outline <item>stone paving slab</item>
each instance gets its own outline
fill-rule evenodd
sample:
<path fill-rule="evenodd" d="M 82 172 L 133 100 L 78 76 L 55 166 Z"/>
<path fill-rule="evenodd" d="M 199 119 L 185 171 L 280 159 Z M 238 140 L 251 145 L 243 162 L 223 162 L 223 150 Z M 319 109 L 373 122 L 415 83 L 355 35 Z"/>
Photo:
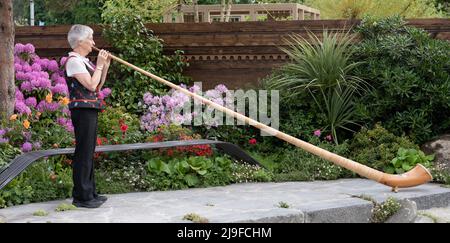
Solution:
<path fill-rule="evenodd" d="M 109 199 L 102 207 L 95 209 L 80 209 L 55 213 L 55 208 L 62 203 L 71 203 L 70 199 L 16 206 L 0 210 L 0 219 L 6 222 L 112 222 L 141 222 L 174 223 L 191 222 L 183 219 L 186 214 L 193 213 L 205 218 L 210 222 L 291 222 L 295 223 L 310 222 L 368 222 L 371 214 L 372 203 L 354 196 L 366 195 L 381 203 L 390 196 L 400 199 L 407 198 L 416 202 L 417 208 L 421 210 L 438 207 L 445 207 L 450 205 L 450 189 L 442 187 L 437 184 L 427 184 L 412 188 L 405 188 L 396 193 L 391 192 L 390 188 L 370 180 L 360 179 L 344 179 L 331 181 L 268 183 L 253 183 L 235 184 L 227 186 L 170 191 L 147 192 L 107 195 Z M 45 210 L 50 214 L 46 216 L 32 216 L 38 210 Z M 280 207 L 280 201 L 290 206 L 286 208 Z"/>

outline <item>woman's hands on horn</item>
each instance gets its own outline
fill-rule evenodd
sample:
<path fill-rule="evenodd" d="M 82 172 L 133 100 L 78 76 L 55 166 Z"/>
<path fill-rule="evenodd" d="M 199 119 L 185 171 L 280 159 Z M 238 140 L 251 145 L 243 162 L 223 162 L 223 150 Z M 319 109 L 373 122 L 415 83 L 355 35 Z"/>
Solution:
<path fill-rule="evenodd" d="M 102 49 L 99 53 L 97 58 L 97 62 L 96 66 L 100 69 L 102 69 L 106 66 L 107 67 L 109 67 L 111 59 L 111 58 L 108 51 Z"/>

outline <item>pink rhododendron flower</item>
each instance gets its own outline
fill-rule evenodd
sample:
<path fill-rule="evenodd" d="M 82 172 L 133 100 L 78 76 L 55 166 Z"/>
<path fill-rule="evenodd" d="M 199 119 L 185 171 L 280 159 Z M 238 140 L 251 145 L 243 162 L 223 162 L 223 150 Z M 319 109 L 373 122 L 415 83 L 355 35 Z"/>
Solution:
<path fill-rule="evenodd" d="M 314 136 L 320 137 L 321 133 L 321 130 L 319 129 L 314 131 Z"/>

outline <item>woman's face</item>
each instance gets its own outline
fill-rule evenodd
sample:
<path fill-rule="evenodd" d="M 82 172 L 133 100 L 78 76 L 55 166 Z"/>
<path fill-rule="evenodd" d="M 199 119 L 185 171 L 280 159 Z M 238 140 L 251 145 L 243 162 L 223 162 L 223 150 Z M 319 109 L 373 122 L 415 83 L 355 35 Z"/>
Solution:
<path fill-rule="evenodd" d="M 80 42 L 79 47 L 80 47 L 84 50 L 85 50 L 90 53 L 92 51 L 92 47 L 96 44 L 95 43 L 93 39 L 93 35 L 92 34 L 87 38 L 85 39 Z"/>

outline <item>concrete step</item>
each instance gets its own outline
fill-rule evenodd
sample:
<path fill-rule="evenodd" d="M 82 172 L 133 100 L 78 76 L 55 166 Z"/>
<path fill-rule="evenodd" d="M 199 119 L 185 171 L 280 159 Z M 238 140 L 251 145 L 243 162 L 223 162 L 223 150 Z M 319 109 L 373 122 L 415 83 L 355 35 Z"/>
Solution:
<path fill-rule="evenodd" d="M 324 222 L 353 222 L 360 223 L 369 222 L 373 206 L 372 202 L 363 199 L 362 195 L 369 197 L 379 202 L 383 202 L 389 197 L 394 197 L 398 199 L 408 199 L 415 202 L 418 211 L 450 205 L 450 189 L 442 187 L 437 184 L 427 184 L 416 187 L 400 189 L 398 193 L 391 192 L 390 188 L 370 180 L 362 179 L 343 179 L 332 181 L 269 183 L 252 183 L 236 184 L 220 187 L 200 188 L 183 190 L 147 192 L 107 195 L 109 199 L 102 207 L 95 209 L 80 209 L 61 212 L 55 212 L 55 208 L 62 203 L 71 203 L 70 199 L 16 206 L 0 210 L 0 218 L 7 222 L 157 222 L 166 223 L 191 222 L 183 219 L 188 214 L 195 214 L 205 219 L 209 222 L 291 222 L 295 223 Z M 43 210 L 48 212 L 48 216 L 33 216 L 34 211 Z"/>

